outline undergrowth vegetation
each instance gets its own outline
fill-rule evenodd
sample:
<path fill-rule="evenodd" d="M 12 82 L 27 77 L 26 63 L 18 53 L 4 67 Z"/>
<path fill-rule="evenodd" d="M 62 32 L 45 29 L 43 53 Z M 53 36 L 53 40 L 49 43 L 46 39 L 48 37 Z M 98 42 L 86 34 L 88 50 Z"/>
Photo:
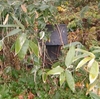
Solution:
<path fill-rule="evenodd" d="M 100 69 L 99 71 L 100 65 L 100 8 L 100 1 L 98 0 L 40 0 L 0 0 L 0 99 L 100 99 Z M 45 60 L 46 50 L 45 43 L 50 40 L 50 36 L 51 34 L 47 32 L 46 25 L 50 24 L 54 26 L 61 24 L 66 24 L 67 29 L 68 33 L 68 44 L 61 47 L 61 55 L 57 61 L 52 63 L 51 68 L 46 68 L 44 60 Z"/>

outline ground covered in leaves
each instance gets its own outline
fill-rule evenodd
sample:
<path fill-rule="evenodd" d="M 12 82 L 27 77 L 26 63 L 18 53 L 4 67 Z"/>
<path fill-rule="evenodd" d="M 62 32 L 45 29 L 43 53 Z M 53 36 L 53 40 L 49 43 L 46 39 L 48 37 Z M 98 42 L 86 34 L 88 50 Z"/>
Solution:
<path fill-rule="evenodd" d="M 43 81 L 41 77 L 42 75 L 42 70 L 39 69 L 37 73 L 36 78 L 34 78 L 34 74 L 32 73 L 33 71 L 28 69 L 27 71 L 25 68 L 24 68 L 20 70 L 15 70 L 14 68 L 8 67 L 3 71 L 3 73 L 0 78 L 0 98 L 3 99 L 91 99 L 90 96 L 87 96 L 85 95 L 86 87 L 83 82 L 85 81 L 86 83 L 86 74 L 82 75 L 81 73 L 76 73 L 75 77 L 76 79 L 76 91 L 77 92 L 73 93 L 72 92 L 68 87 L 67 83 L 63 83 L 65 84 L 61 87 L 59 85 L 59 79 L 56 77 L 52 77 L 51 79 L 51 77 L 45 82 L 47 83 L 43 83 Z M 83 80 L 82 81 L 83 75 L 85 79 Z M 80 81 L 82 82 L 79 82 Z"/>

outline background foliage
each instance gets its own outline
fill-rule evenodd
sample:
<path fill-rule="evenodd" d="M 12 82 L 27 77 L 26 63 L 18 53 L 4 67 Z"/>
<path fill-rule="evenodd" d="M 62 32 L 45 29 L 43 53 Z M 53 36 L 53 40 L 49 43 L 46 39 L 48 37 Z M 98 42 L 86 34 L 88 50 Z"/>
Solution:
<path fill-rule="evenodd" d="M 23 1 L 17 0 L 0 0 L 0 88 L 0 99 L 99 99 L 100 97 L 99 73 L 100 47 L 100 1 L 98 0 L 54 0 L 21 0 Z M 50 69 L 45 67 L 42 54 L 46 50 L 45 46 L 45 42 L 49 39 L 50 34 L 48 34 L 45 27 L 48 24 L 56 25 L 61 24 L 66 24 L 68 31 L 68 44 L 62 47 L 62 54 L 59 58 L 57 62 L 52 64 L 52 68 Z"/>

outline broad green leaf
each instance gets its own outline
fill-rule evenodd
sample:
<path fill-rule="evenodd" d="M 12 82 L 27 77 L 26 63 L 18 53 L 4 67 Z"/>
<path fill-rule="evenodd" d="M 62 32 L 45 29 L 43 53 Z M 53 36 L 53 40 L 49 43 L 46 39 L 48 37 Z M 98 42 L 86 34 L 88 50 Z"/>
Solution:
<path fill-rule="evenodd" d="M 3 46 L 3 40 L 0 40 L 0 52 L 2 50 Z"/>
<path fill-rule="evenodd" d="M 14 24 L 10 24 L 4 25 L 0 24 L 0 27 L 18 27 L 18 26 Z"/>
<path fill-rule="evenodd" d="M 23 45 L 19 53 L 18 54 L 18 55 L 20 59 L 24 59 L 26 54 L 29 47 L 29 42 L 30 41 L 26 40 Z"/>
<path fill-rule="evenodd" d="M 94 61 L 94 62 L 91 67 L 90 69 L 89 76 L 90 83 L 92 83 L 97 79 L 99 72 L 99 66 L 97 61 Z"/>
<path fill-rule="evenodd" d="M 26 40 L 26 34 L 24 33 L 22 33 L 18 38 L 15 43 L 15 55 L 17 55 L 20 51 L 23 46 L 23 45 Z"/>
<path fill-rule="evenodd" d="M 42 79 L 45 84 L 47 77 L 47 75 L 44 71 L 42 74 Z"/>
<path fill-rule="evenodd" d="M 100 96 L 92 92 L 88 93 L 90 94 L 91 98 L 96 99 L 100 99 Z"/>
<path fill-rule="evenodd" d="M 8 32 L 10 33 L 5 36 L 8 37 L 16 34 L 22 31 L 20 30 L 22 29 L 16 29 L 12 30 L 11 32 Z"/>
<path fill-rule="evenodd" d="M 80 68 L 93 58 L 89 57 L 85 57 L 87 58 L 82 59 L 78 64 L 76 68 L 76 70 Z"/>
<path fill-rule="evenodd" d="M 30 40 L 29 43 L 29 45 L 33 53 L 38 57 L 39 57 L 39 49 L 37 45 L 33 42 Z"/>
<path fill-rule="evenodd" d="M 65 73 L 63 71 L 60 75 L 60 85 L 61 87 L 64 82 L 65 80 Z"/>
<path fill-rule="evenodd" d="M 52 75 L 61 74 L 64 70 L 62 67 L 58 66 L 56 67 L 51 70 L 47 72 L 47 75 Z"/>
<path fill-rule="evenodd" d="M 19 27 L 21 27 L 24 32 L 25 28 L 23 24 L 13 15 L 12 16 L 13 18 Z"/>
<path fill-rule="evenodd" d="M 73 60 L 75 53 L 75 47 L 71 46 L 73 47 L 70 47 L 70 48 L 65 59 L 65 64 L 67 67 L 68 68 L 71 64 Z"/>
<path fill-rule="evenodd" d="M 74 92 L 75 92 L 75 84 L 74 79 L 70 71 L 66 69 L 65 72 L 65 74 L 66 80 L 70 89 Z"/>

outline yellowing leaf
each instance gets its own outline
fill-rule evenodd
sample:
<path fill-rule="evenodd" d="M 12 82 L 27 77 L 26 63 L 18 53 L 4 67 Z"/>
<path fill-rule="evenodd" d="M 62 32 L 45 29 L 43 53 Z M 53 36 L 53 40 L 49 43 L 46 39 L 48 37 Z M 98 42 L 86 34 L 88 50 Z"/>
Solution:
<path fill-rule="evenodd" d="M 91 57 L 87 57 L 85 58 L 79 62 L 76 68 L 76 70 L 80 68 L 84 65 L 90 60 L 93 59 Z"/>
<path fill-rule="evenodd" d="M 88 54 L 84 53 L 84 54 L 76 56 L 75 58 L 74 56 L 73 62 L 74 62 L 80 59 L 88 56 Z"/>
<path fill-rule="evenodd" d="M 58 6 L 57 9 L 59 12 L 65 12 L 67 10 L 63 8 L 64 7 Z"/>
<path fill-rule="evenodd" d="M 90 28 L 89 32 L 91 33 L 95 33 L 96 29 L 96 27 L 91 27 L 93 28 Z"/>
<path fill-rule="evenodd" d="M 94 61 L 94 58 L 90 60 L 88 64 L 88 67 L 89 69 L 92 65 Z"/>
<path fill-rule="evenodd" d="M 92 83 L 97 79 L 99 72 L 99 66 L 97 61 L 94 61 L 94 62 L 91 67 L 90 69 L 89 76 L 90 83 Z"/>
<path fill-rule="evenodd" d="M 85 50 L 77 48 L 76 51 L 88 54 L 91 58 L 95 58 L 95 55 L 91 52 L 89 52 Z"/>
<path fill-rule="evenodd" d="M 86 95 L 91 91 L 92 91 L 98 82 L 98 80 L 95 80 L 95 81 L 87 86 L 87 90 Z"/>
<path fill-rule="evenodd" d="M 58 66 L 56 67 L 51 70 L 47 72 L 47 75 L 52 75 L 61 74 L 64 70 L 62 67 Z"/>

